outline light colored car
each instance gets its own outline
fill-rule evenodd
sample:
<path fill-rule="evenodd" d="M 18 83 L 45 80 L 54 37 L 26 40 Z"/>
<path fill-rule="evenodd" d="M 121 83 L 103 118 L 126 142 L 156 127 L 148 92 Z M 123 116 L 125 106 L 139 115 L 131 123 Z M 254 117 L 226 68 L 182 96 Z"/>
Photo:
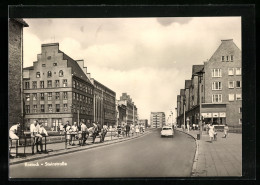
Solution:
<path fill-rule="evenodd" d="M 174 133 L 174 131 L 172 127 L 170 126 L 164 126 L 161 131 L 161 137 L 168 136 L 173 137 Z"/>

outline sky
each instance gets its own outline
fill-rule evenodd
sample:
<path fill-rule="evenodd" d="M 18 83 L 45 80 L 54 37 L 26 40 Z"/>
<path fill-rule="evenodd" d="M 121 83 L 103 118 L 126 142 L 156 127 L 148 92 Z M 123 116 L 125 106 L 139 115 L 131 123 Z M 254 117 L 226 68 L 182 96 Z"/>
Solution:
<path fill-rule="evenodd" d="M 32 66 L 34 61 L 37 61 L 37 54 L 41 54 L 41 44 L 58 42 L 61 50 L 75 60 L 83 59 L 88 70 L 92 77 L 117 93 L 115 98 L 119 99 L 122 93 L 127 93 L 131 97 L 138 109 L 139 119 L 150 119 L 150 112 L 165 112 L 167 121 L 172 122 L 172 117 L 168 120 L 171 110 L 173 113 L 173 123 L 176 117 L 175 110 L 180 89 L 184 88 L 184 81 L 191 79 L 191 75 L 192 65 L 202 64 L 211 57 L 220 44 L 222 39 L 232 39 L 241 50 L 241 17 L 172 17 L 158 18 L 154 18 L 97 18 L 63 19 L 24 19 L 30 26 L 24 29 L 24 67 Z"/>

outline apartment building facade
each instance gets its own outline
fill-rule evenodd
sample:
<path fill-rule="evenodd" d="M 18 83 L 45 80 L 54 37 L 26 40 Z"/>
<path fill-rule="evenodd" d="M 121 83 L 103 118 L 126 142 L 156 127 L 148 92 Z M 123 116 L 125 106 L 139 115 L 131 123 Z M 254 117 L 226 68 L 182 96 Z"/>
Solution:
<path fill-rule="evenodd" d="M 163 112 L 151 112 L 150 117 L 150 124 L 152 128 L 162 128 L 165 124 L 165 113 Z"/>
<path fill-rule="evenodd" d="M 36 119 L 44 123 L 45 128 L 54 130 L 58 130 L 59 125 L 63 124 L 68 120 L 70 123 L 82 121 L 86 122 L 87 126 L 90 126 L 94 119 L 93 109 L 94 87 L 93 85 L 82 70 L 76 61 L 71 58 L 63 52 L 59 50 L 59 43 L 41 44 L 41 54 L 37 54 L 37 61 L 33 63 L 33 66 L 24 69 L 23 73 L 24 85 L 24 91 L 25 113 L 26 111 L 25 119 L 27 127 Z"/>
<path fill-rule="evenodd" d="M 125 105 L 126 107 L 126 123 L 129 124 L 137 124 L 138 118 L 138 109 L 136 105 L 134 105 L 134 103 L 130 97 L 131 96 L 126 94 L 128 93 L 122 93 L 122 96 L 120 96 L 120 100 L 118 102 L 119 105 Z"/>

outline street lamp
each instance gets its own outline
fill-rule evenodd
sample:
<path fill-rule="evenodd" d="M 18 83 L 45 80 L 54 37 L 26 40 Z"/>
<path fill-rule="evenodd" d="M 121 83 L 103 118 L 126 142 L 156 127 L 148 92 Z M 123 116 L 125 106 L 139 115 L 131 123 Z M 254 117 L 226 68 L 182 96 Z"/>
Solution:
<path fill-rule="evenodd" d="M 198 76 L 199 80 L 198 78 L 199 86 L 199 135 L 202 136 L 202 128 L 203 130 L 202 126 L 202 122 L 201 109 L 202 106 L 201 105 L 202 101 L 201 103 L 201 91 L 202 87 L 201 89 L 203 74 L 204 73 L 201 69 L 201 71 L 197 72 Z"/>

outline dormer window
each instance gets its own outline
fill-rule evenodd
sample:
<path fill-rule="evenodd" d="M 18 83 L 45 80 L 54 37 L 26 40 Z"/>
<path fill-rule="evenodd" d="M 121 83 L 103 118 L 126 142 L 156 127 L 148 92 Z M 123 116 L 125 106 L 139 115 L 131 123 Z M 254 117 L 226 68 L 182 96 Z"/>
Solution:
<path fill-rule="evenodd" d="M 59 76 L 62 77 L 63 75 L 63 71 L 61 69 L 59 72 Z"/>
<path fill-rule="evenodd" d="M 222 56 L 222 62 L 224 62 L 224 58 L 226 57 Z"/>
<path fill-rule="evenodd" d="M 36 74 L 36 78 L 40 78 L 40 72 L 37 72 Z"/>
<path fill-rule="evenodd" d="M 226 60 L 229 61 L 229 56 L 226 56 Z"/>
<path fill-rule="evenodd" d="M 53 63 L 53 66 L 57 66 L 57 63 Z"/>
<path fill-rule="evenodd" d="M 231 55 L 231 61 L 233 61 L 233 55 Z"/>
<path fill-rule="evenodd" d="M 48 71 L 47 76 L 49 77 L 53 76 L 52 75 L 51 71 Z"/>

